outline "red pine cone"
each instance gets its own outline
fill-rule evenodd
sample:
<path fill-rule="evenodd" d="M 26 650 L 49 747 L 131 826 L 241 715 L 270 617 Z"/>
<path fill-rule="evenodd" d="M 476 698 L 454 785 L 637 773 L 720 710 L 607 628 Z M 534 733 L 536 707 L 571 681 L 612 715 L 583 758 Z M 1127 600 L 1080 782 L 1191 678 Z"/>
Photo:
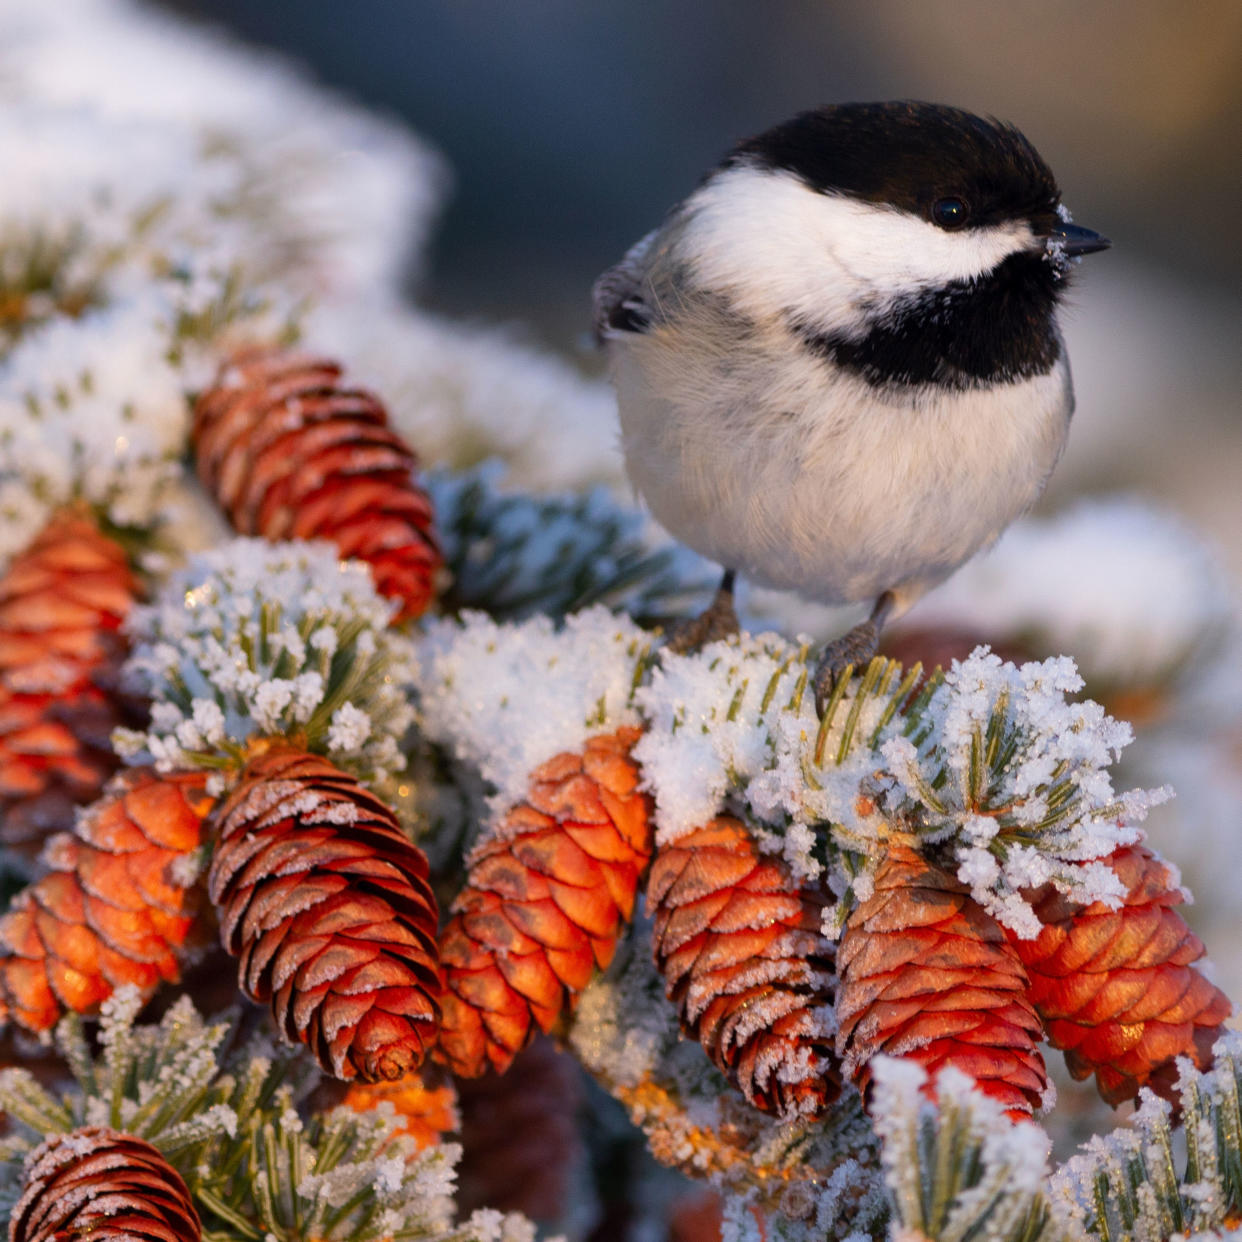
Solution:
<path fill-rule="evenodd" d="M 102 533 L 85 510 L 74 507 L 58 511 L 27 551 L 13 560 L 0 580 L 0 842 L 34 855 L 51 832 L 72 827 L 74 806 L 93 800 L 119 764 L 108 741 L 113 728 L 123 722 L 116 701 L 101 684 L 114 677 L 125 652 L 118 631 L 134 600 L 136 583 L 123 548 Z"/>
<path fill-rule="evenodd" d="M 269 1003 L 276 1022 L 290 1041 L 306 1043 L 325 1071 L 345 1080 L 394 1081 L 417 1069 L 436 1032 L 438 980 L 435 939 L 437 912 L 424 853 L 405 837 L 393 812 L 352 777 L 325 760 L 291 746 L 275 745 L 249 761 L 236 788 L 214 813 L 218 839 L 208 878 L 209 895 L 219 908 L 222 943 L 239 961 L 239 985 L 252 1000 Z"/>
<path fill-rule="evenodd" d="M 459 1087 L 463 1155 L 458 1167 L 458 1210 L 462 1217 L 482 1207 L 522 1213 L 533 1220 L 551 1223 L 561 1220 L 566 1208 L 574 1166 L 581 1156 L 576 1113 L 582 1102 L 581 1084 L 573 1061 L 547 1038 L 539 1038 L 515 1057 L 512 1073 L 462 1081 Z"/>
<path fill-rule="evenodd" d="M 163 981 L 177 981 L 188 942 L 195 931 L 201 896 L 199 888 L 178 883 L 174 867 L 201 846 L 203 819 L 214 802 L 205 792 L 205 775 L 198 773 L 157 774 L 152 769 L 135 769 L 118 774 L 105 793 L 79 820 L 75 835 L 61 834 L 46 851 L 52 870 L 19 894 L 0 922 L 0 1010 L 27 1029 L 39 1031 L 52 1027 L 67 1010 L 90 1015 L 121 985 L 130 984 L 149 994 Z"/>
<path fill-rule="evenodd" d="M 820 932 L 824 900 L 818 893 L 796 887 L 783 862 L 762 858 L 744 823 L 732 816 L 721 816 L 658 851 L 648 880 L 647 901 L 654 918 L 654 954 L 687 1034 L 699 1040 L 714 1063 L 755 1107 L 785 1118 L 819 1114 L 840 1095 L 841 1080 L 833 1048 L 815 1011 L 832 1005 L 832 951 Z"/>
<path fill-rule="evenodd" d="M 595 971 L 611 962 L 620 933 L 632 915 L 638 883 L 651 853 L 650 800 L 638 791 L 639 771 L 630 754 L 640 730 L 625 727 L 590 738 L 581 753 L 561 753 L 533 771 L 527 800 L 508 811 L 494 834 L 469 857 L 467 880 L 439 942 L 446 980 L 438 1055 L 458 1075 L 475 1078 L 490 1068 L 503 1072 L 538 1029 L 548 1032 L 563 1010 L 573 1006 Z"/>
<path fill-rule="evenodd" d="M 1036 939 L 1010 939 L 1030 978 L 1029 995 L 1046 1027 L 1050 1044 L 1065 1051 L 1067 1066 L 1077 1080 L 1095 1073 L 1101 1096 L 1113 1106 L 1134 1097 L 1143 1085 L 1174 1101 L 1177 1057 L 1188 1056 L 1201 1070 L 1211 1065 L 1211 1049 L 1233 1008 L 1226 996 L 1190 965 L 1204 955 L 1204 947 L 1174 908 L 1184 900 L 1167 865 L 1143 845 L 1118 848 L 1108 861 L 1128 890 L 1121 908 L 1111 909 L 1103 903 L 1076 905 L 1050 886 L 1033 895 L 1034 908 L 1044 927 Z"/>
<path fill-rule="evenodd" d="M 430 500 L 414 481 L 415 453 L 388 427 L 385 407 L 374 394 L 340 384 L 341 367 L 325 359 L 263 349 L 242 354 L 221 368 L 214 385 L 200 396 L 195 406 L 193 435 L 199 475 L 239 532 L 273 540 L 321 538 L 335 543 L 343 557 L 368 561 L 379 593 L 401 602 L 396 621 L 420 615 L 433 599 L 436 574 L 443 561 L 433 532 Z"/>
<path fill-rule="evenodd" d="M 847 1071 L 865 1091 L 870 1081 L 868 1062 L 877 1053 L 908 1057 L 923 1065 L 932 1080 L 943 1065 L 950 1064 L 975 1079 L 982 1092 L 1003 1103 L 1014 1119 L 1027 1116 L 1040 1104 L 1048 1082 L 1037 1044 L 1044 1032 L 1027 993 L 1028 981 L 1023 965 L 999 924 L 971 898 L 968 888 L 903 844 L 891 843 L 875 878 L 874 894 L 855 909 L 846 925 L 838 952 L 839 982 L 837 1047 Z"/>
<path fill-rule="evenodd" d="M 9 1242 L 66 1242 L 88 1238 L 93 1242 L 200 1242 L 202 1226 L 183 1178 L 153 1145 L 135 1136 L 96 1126 L 50 1137 L 28 1157 L 24 1192 L 10 1217 Z"/>

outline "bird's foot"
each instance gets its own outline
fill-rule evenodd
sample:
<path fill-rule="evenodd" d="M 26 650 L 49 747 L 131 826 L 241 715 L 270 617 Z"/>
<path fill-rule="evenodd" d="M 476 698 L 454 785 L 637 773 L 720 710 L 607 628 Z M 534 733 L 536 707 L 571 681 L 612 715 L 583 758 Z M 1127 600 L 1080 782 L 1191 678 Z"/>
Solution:
<path fill-rule="evenodd" d="M 733 602 L 732 590 L 721 587 L 716 594 L 710 606 L 697 617 L 683 621 L 674 626 L 665 649 L 676 654 L 687 654 L 700 649 L 708 643 L 732 636 L 740 631 L 740 626 Z"/>
<path fill-rule="evenodd" d="M 872 617 L 855 626 L 843 636 L 825 646 L 817 663 L 812 683 L 817 714 L 822 718 L 837 683 L 847 670 L 860 670 L 877 655 L 881 625 Z"/>

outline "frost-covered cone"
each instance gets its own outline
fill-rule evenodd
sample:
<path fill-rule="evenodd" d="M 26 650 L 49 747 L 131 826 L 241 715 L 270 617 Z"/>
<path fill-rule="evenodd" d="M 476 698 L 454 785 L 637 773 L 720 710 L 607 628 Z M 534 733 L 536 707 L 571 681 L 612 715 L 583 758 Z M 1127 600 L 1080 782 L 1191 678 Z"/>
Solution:
<path fill-rule="evenodd" d="M 441 557 L 432 528 L 431 502 L 414 480 L 415 454 L 389 426 L 386 408 L 373 393 L 343 386 L 340 366 L 326 359 L 278 351 L 256 351 L 239 355 L 221 369 L 213 386 L 200 395 L 195 407 L 193 437 L 199 475 L 239 532 L 273 539 L 327 539 L 336 545 L 342 556 L 368 562 L 379 593 L 400 603 L 396 620 L 419 616 L 432 601 Z"/>
<path fill-rule="evenodd" d="M 123 719 L 113 688 L 125 647 L 117 631 L 132 606 L 137 585 L 124 550 L 101 530 L 84 506 L 59 510 L 30 547 L 10 564 L 0 581 L 0 843 L 35 853 L 52 830 L 70 828 L 74 806 L 94 799 L 119 763 L 109 744 L 109 732 Z"/>
<path fill-rule="evenodd" d="M 95 1242 L 199 1242 L 203 1228 L 183 1178 L 154 1146 L 141 1138 L 100 1126 L 89 1126 L 69 1134 L 53 1135 L 27 1159 L 24 1195 L 14 1208 L 9 1227 L 9 1242 L 64 1242 L 88 1238 Z"/>
<path fill-rule="evenodd" d="M 1001 926 L 973 899 L 967 886 L 905 845 L 893 841 L 874 879 L 874 891 L 854 909 L 845 927 L 838 952 L 837 1045 L 847 1073 L 866 1091 L 872 1077 L 867 1063 L 880 1052 L 917 1061 L 933 1079 L 941 1067 L 949 1064 L 975 1080 L 983 1092 L 1002 1103 L 1013 1117 L 1028 1115 L 1041 1104 L 1048 1083 L 1037 1044 L 1044 1032 L 1027 992 L 1027 973 Z"/>
<path fill-rule="evenodd" d="M 541 1222 L 559 1222 L 566 1209 L 574 1169 L 583 1159 L 576 1117 L 582 1104 L 582 1088 L 575 1062 L 547 1037 L 539 1037 L 517 1056 L 510 1073 L 463 1081 L 459 1087 L 463 1155 L 459 1170 L 459 1206 L 463 1212 L 483 1208 L 516 1211 Z"/>
<path fill-rule="evenodd" d="M 118 987 L 131 985 L 147 996 L 163 981 L 177 981 L 185 955 L 195 937 L 201 894 L 195 882 L 194 856 L 202 841 L 202 822 L 215 800 L 205 793 L 206 776 L 200 773 L 159 774 L 150 769 L 133 769 L 117 776 L 104 795 L 79 817 L 75 832 L 54 837 L 44 856 L 51 870 L 22 892 L 0 920 L 0 1007 L 9 1019 L 34 1032 L 50 1028 L 68 1011 L 93 1015 Z"/>
<path fill-rule="evenodd" d="M 208 878 L 209 895 L 219 908 L 222 944 L 239 959 L 239 985 L 251 999 L 269 1004 L 278 1026 L 288 1040 L 306 1044 L 326 1072 L 344 1080 L 394 1081 L 417 1068 L 436 1032 L 438 979 L 435 938 L 437 912 L 424 853 L 403 834 L 392 811 L 351 776 L 324 759 L 277 740 L 248 763 L 236 788 L 212 815 L 217 840 Z"/>
<path fill-rule="evenodd" d="M 825 899 L 813 889 L 801 889 L 782 862 L 762 856 L 742 821 L 723 815 L 658 850 L 648 882 L 647 903 L 654 918 L 653 951 L 686 1032 L 700 1041 L 712 1060 L 754 1106 L 782 1117 L 816 1116 L 838 1097 L 842 1083 L 832 1043 L 833 953 L 820 928 Z"/>
<path fill-rule="evenodd" d="M 460 1076 L 475 1077 L 491 1068 L 503 1072 L 540 1029 L 547 1033 L 563 1011 L 572 1007 L 596 970 L 611 962 L 618 938 L 632 914 L 637 887 L 652 850 L 649 799 L 638 790 L 639 770 L 629 753 L 640 733 L 632 726 L 588 738 L 582 750 L 558 754 L 532 771 L 525 800 L 512 807 L 468 859 L 468 876 L 439 942 L 446 984 L 438 1055 Z"/>
<path fill-rule="evenodd" d="M 1176 1058 L 1187 1057 L 1201 1070 L 1210 1067 L 1213 1046 L 1233 1008 L 1227 997 L 1192 966 L 1206 951 L 1175 908 L 1184 898 L 1176 871 L 1143 845 L 1116 850 L 1108 861 L 1126 889 L 1121 906 L 1073 903 L 1049 885 L 1032 899 L 1043 928 L 1035 939 L 1010 938 L 1030 978 L 1028 994 L 1046 1027 L 1049 1043 L 1065 1052 L 1069 1072 L 1079 1080 L 1096 1073 L 1100 1095 L 1113 1105 L 1135 1097 L 1143 1086 L 1172 1101 L 1179 1075 Z"/>
<path fill-rule="evenodd" d="M 451 1082 L 431 1086 L 419 1073 L 391 1082 L 367 1083 L 354 1080 L 340 1102 L 345 1106 L 363 1115 L 389 1106 L 398 1125 L 397 1133 L 408 1135 L 414 1142 L 418 1150 L 422 1151 L 444 1141 L 447 1135 L 461 1129 L 457 1093 Z"/>

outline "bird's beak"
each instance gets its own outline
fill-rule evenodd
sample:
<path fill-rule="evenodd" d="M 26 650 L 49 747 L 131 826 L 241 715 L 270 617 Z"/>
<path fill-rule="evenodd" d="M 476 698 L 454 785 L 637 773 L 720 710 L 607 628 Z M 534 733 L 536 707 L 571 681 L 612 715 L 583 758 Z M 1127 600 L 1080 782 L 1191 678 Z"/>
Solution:
<path fill-rule="evenodd" d="M 1060 222 L 1051 230 L 1048 240 L 1049 247 L 1057 246 L 1065 256 L 1076 257 L 1106 249 L 1112 244 L 1110 240 L 1091 230 L 1066 222 Z"/>

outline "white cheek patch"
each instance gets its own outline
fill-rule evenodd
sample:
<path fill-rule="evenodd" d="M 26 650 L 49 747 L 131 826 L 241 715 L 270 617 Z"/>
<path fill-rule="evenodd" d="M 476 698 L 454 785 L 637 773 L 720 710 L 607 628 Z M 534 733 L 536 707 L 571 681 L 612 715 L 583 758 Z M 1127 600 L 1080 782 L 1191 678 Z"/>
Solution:
<path fill-rule="evenodd" d="M 1012 254 L 1040 246 L 1025 221 L 951 233 L 899 209 L 812 190 L 791 173 L 741 166 L 719 173 L 688 200 L 689 221 L 678 248 L 704 286 L 725 292 L 737 307 L 758 319 L 791 315 L 810 325 L 838 332 L 864 331 L 864 318 L 888 303 L 927 289 L 983 275 Z"/>

